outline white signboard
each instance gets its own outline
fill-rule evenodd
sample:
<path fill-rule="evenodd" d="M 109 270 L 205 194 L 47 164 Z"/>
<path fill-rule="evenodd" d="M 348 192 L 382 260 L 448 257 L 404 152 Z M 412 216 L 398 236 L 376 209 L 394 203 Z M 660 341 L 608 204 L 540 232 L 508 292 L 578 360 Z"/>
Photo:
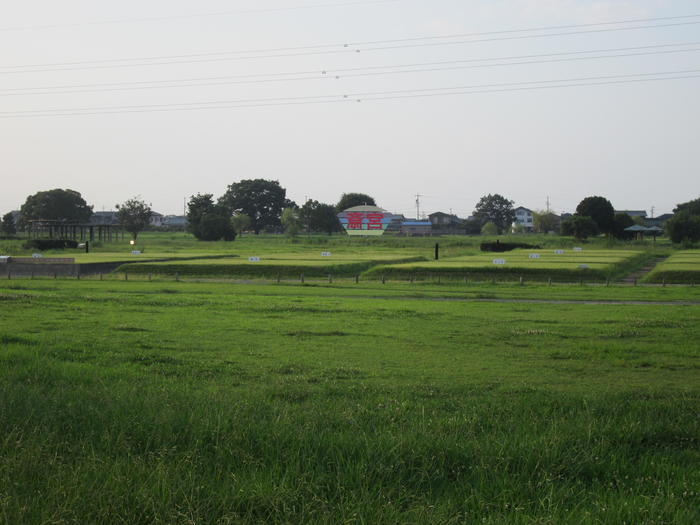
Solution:
<path fill-rule="evenodd" d="M 0 256 L 0 263 L 7 263 L 9 261 L 10 257 L 11 256 Z"/>
<path fill-rule="evenodd" d="M 260 257 L 254 256 L 250 257 L 248 259 L 249 262 L 260 262 Z"/>
<path fill-rule="evenodd" d="M 41 258 L 43 257 L 42 254 L 38 253 L 34 253 L 33 255 L 32 253 L 32 258 Z"/>
<path fill-rule="evenodd" d="M 554 253 L 558 255 L 564 254 L 565 252 L 564 250 L 558 249 L 559 250 L 555 250 Z"/>
<path fill-rule="evenodd" d="M 506 260 L 504 259 L 493 259 L 493 264 L 496 265 L 502 265 L 506 264 Z"/>
<path fill-rule="evenodd" d="M 323 251 L 325 252 L 321 252 L 321 256 L 324 257 L 329 257 L 331 256 L 331 252 Z"/>
<path fill-rule="evenodd" d="M 573 250 L 578 252 L 582 251 L 582 248 L 580 247 L 574 247 Z"/>
<path fill-rule="evenodd" d="M 528 255 L 529 259 L 538 259 L 540 258 L 540 254 L 530 254 Z"/>
<path fill-rule="evenodd" d="M 141 251 L 137 250 L 134 250 L 130 253 L 133 255 L 141 255 Z"/>
<path fill-rule="evenodd" d="M 579 267 L 579 269 L 587 269 L 590 267 L 586 264 L 580 264 Z"/>

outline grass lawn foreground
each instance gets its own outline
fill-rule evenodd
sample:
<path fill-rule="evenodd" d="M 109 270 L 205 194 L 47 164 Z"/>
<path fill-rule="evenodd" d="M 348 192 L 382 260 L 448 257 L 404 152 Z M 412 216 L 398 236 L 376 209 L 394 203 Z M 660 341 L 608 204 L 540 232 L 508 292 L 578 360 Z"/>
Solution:
<path fill-rule="evenodd" d="M 130 280 L 0 280 L 0 523 L 552 523 L 700 523 L 700 299 L 696 288 L 474 285 L 461 287 L 424 284 L 266 285 Z"/>

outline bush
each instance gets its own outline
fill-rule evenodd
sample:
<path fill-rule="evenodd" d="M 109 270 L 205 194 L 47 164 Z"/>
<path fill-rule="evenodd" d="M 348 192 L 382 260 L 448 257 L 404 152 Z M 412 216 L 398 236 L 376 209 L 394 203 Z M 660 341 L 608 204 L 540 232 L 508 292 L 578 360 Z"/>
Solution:
<path fill-rule="evenodd" d="M 67 239 L 33 239 L 28 241 L 24 245 L 24 249 L 35 249 L 41 251 L 55 249 L 74 249 L 78 247 L 78 241 Z"/>
<path fill-rule="evenodd" d="M 672 242 L 677 243 L 685 242 L 691 244 L 700 240 L 700 216 L 691 215 L 687 212 L 681 212 L 667 221 L 665 225 L 666 230 Z"/>

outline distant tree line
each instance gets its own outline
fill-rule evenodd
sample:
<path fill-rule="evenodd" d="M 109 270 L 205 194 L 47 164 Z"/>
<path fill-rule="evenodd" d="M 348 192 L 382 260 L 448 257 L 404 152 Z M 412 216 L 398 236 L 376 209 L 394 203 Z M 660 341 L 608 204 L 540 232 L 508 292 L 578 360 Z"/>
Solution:
<path fill-rule="evenodd" d="M 342 230 L 336 213 L 355 206 L 376 206 L 375 200 L 365 193 L 343 193 L 336 205 L 309 199 L 300 206 L 286 197 L 286 190 L 276 180 L 256 179 L 245 179 L 229 185 L 223 195 L 215 200 L 213 194 L 198 194 L 191 197 L 187 205 L 188 230 L 201 240 L 231 240 L 246 231 L 284 233 L 292 237 L 300 233 L 320 233 L 331 234 Z M 533 211 L 533 232 L 557 232 L 581 240 L 601 234 L 618 239 L 632 239 L 634 234 L 626 229 L 644 221 L 640 218 L 616 213 L 609 200 L 601 196 L 591 196 L 583 199 L 578 205 L 574 214 L 563 220 L 551 211 Z M 69 189 L 51 189 L 28 196 L 20 211 L 17 223 L 12 213 L 7 213 L 0 219 L 0 232 L 4 236 L 14 236 L 17 231 L 26 229 L 31 221 L 40 220 L 86 223 L 94 212 L 77 191 Z M 514 201 L 499 194 L 487 194 L 476 203 L 473 216 L 457 225 L 462 233 L 495 235 L 511 232 L 515 221 Z M 673 217 L 665 223 L 666 232 L 674 243 L 694 243 L 700 241 L 700 198 L 676 205 Z M 151 206 L 139 197 L 134 197 L 116 206 L 119 224 L 136 239 L 139 233 L 148 227 L 153 213 Z"/>

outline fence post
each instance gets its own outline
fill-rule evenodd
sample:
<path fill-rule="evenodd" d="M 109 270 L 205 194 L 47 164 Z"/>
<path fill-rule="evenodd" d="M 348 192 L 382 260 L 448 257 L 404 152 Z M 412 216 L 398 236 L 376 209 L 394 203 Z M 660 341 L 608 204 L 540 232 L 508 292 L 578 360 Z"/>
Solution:
<path fill-rule="evenodd" d="M 304 274 L 302 274 L 304 273 L 300 274 L 300 282 L 303 283 L 304 283 Z"/>
<path fill-rule="evenodd" d="M 276 283 L 279 284 L 281 280 L 280 274 L 278 273 L 276 277 Z"/>
<path fill-rule="evenodd" d="M 608 278 L 606 278 L 606 287 L 609 287 L 610 285 L 610 279 Z"/>
<path fill-rule="evenodd" d="M 179 272 L 176 272 L 175 275 L 175 281 L 179 281 Z"/>
<path fill-rule="evenodd" d="M 666 280 L 665 278 L 666 277 L 662 278 L 662 287 L 665 287 L 666 285 Z"/>
<path fill-rule="evenodd" d="M 548 279 L 548 286 L 551 286 L 552 285 L 552 281 L 551 277 L 549 278 Z"/>
<path fill-rule="evenodd" d="M 103 274 L 101 273 L 99 273 L 99 280 L 102 281 L 103 279 Z"/>
<path fill-rule="evenodd" d="M 520 276 L 519 279 L 519 285 L 522 286 L 524 285 L 524 280 L 522 276 Z"/>
<path fill-rule="evenodd" d="M 328 276 L 328 282 L 331 283 L 333 282 L 332 278 L 332 274 L 329 273 Z"/>
<path fill-rule="evenodd" d="M 355 284 L 358 284 L 359 282 L 359 274 L 356 274 L 355 277 Z"/>
<path fill-rule="evenodd" d="M 127 281 L 128 281 L 128 274 L 126 271 L 124 274 L 124 280 Z"/>
<path fill-rule="evenodd" d="M 150 282 L 152 279 L 152 275 L 150 272 L 148 275 L 148 281 Z"/>
<path fill-rule="evenodd" d="M 634 286 L 637 286 L 637 278 L 634 278 L 633 283 Z"/>
<path fill-rule="evenodd" d="M 385 274 L 384 276 L 383 274 L 381 280 L 382 284 L 385 284 L 386 282 Z"/>

